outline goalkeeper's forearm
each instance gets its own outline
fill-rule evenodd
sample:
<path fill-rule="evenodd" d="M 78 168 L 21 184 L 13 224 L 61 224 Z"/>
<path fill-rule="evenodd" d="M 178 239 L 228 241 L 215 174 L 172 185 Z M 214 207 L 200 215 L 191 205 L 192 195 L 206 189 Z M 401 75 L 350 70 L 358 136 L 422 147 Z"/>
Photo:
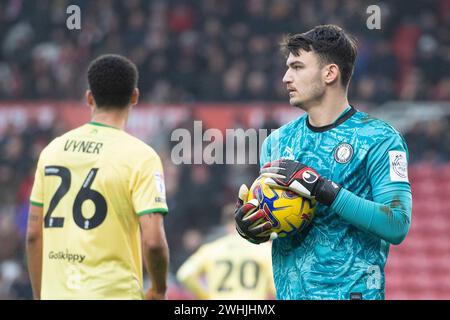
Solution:
<path fill-rule="evenodd" d="M 392 244 L 400 244 L 406 236 L 410 226 L 410 220 L 412 205 L 412 199 L 411 192 L 406 190 L 396 190 L 389 191 L 374 197 L 374 201 L 364 199 L 343 188 L 342 188 L 336 198 L 331 207 L 336 212 L 343 218 L 354 225 L 383 239 Z"/>

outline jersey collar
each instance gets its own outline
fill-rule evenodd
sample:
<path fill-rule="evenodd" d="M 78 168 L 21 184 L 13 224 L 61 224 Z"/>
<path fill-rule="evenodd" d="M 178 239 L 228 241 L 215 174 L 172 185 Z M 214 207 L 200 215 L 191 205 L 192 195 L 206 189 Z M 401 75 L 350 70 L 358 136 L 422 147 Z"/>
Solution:
<path fill-rule="evenodd" d="M 354 115 L 357 111 L 353 106 L 349 105 L 345 111 L 343 113 L 334 123 L 325 126 L 317 127 L 316 127 L 310 124 L 308 115 L 306 118 L 306 122 L 307 126 L 311 131 L 316 132 L 325 132 L 337 127 L 338 126 L 347 120 Z"/>
<path fill-rule="evenodd" d="M 121 130 L 120 129 L 106 124 L 93 121 L 87 123 L 95 126 L 105 127 L 112 128 L 117 130 Z"/>

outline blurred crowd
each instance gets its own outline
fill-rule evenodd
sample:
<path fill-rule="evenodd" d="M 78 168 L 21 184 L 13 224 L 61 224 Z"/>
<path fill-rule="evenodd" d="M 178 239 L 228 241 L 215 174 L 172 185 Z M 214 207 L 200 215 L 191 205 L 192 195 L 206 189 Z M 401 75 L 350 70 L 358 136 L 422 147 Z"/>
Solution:
<path fill-rule="evenodd" d="M 169 127 L 159 130 L 160 134 L 150 137 L 146 141 L 156 149 L 163 161 L 169 212 L 165 219 L 165 225 L 171 253 L 171 282 L 170 291 L 173 297 L 184 298 L 189 297 L 177 284 L 173 276 L 183 261 L 203 243 L 218 236 L 223 232 L 220 220 L 222 208 L 236 201 L 237 191 L 242 183 L 251 183 L 258 174 L 259 165 L 208 165 L 204 164 L 192 165 L 185 164 L 176 165 L 171 161 L 170 153 L 174 143 L 167 132 L 171 132 L 174 128 Z M 34 177 L 35 166 L 40 152 L 49 141 L 69 129 L 62 122 L 57 120 L 58 125 L 44 126 L 31 117 L 22 127 L 10 125 L 0 136 L 0 294 L 0 299 L 31 299 L 31 289 L 26 268 L 25 253 L 25 236 L 29 204 L 28 200 Z M 425 161 L 437 164 L 450 161 L 450 118 L 418 123 L 405 135 L 410 153 L 411 164 Z M 270 130 L 282 125 L 271 118 L 266 118 L 261 127 Z M 176 124 L 177 128 L 185 128 L 192 131 L 194 118 L 188 118 L 182 123 Z M 249 128 L 237 118 L 233 127 L 245 129 Z"/>
<path fill-rule="evenodd" d="M 241 183 L 253 181 L 258 172 L 258 165 L 209 165 L 203 164 L 193 165 L 187 164 L 175 165 L 171 159 L 171 152 L 174 142 L 170 141 L 170 132 L 176 128 L 185 128 L 193 134 L 193 118 L 189 117 L 182 122 L 170 127 L 158 129 L 158 134 L 147 138 L 146 142 L 153 146 L 161 157 L 163 163 L 169 212 L 165 219 L 165 226 L 171 254 L 171 283 L 170 290 L 172 297 L 187 297 L 175 282 L 173 275 L 181 264 L 191 254 L 205 241 L 216 237 L 224 232 L 220 223 L 222 207 L 236 201 L 236 193 Z M 55 119 L 54 123 L 44 124 L 31 117 L 19 126 L 10 124 L 0 134 L 0 299 L 31 299 L 31 289 L 26 268 L 25 243 L 27 220 L 29 205 L 29 197 L 33 183 L 37 160 L 41 151 L 51 140 L 70 129 L 61 119 Z M 269 119 L 262 124 L 264 128 L 273 129 L 275 124 L 273 120 Z M 233 127 L 247 129 L 245 125 L 237 120 Z"/>
<path fill-rule="evenodd" d="M 15 299 L 31 299 L 31 289 L 28 277 L 25 258 L 25 239 L 28 210 L 28 203 L 34 177 L 35 168 L 40 152 L 50 140 L 61 133 L 58 129 L 65 130 L 58 125 L 52 126 L 42 126 L 36 119 L 30 118 L 24 126 L 19 127 L 12 124 L 6 127 L 0 135 L 0 244 L 0 299 L 10 298 Z"/>
<path fill-rule="evenodd" d="M 424 122 L 416 122 L 408 132 L 404 136 L 407 142 L 410 155 L 410 160 L 412 163 L 423 162 L 432 163 L 430 164 L 438 165 L 450 162 L 450 116 Z"/>
<path fill-rule="evenodd" d="M 352 99 L 381 103 L 391 99 L 410 100 L 444 100 L 450 98 L 450 77 L 448 72 L 450 55 L 450 0 L 389 1 L 379 3 L 381 10 L 381 30 L 369 30 L 366 26 L 368 1 L 350 0 L 293 1 L 287 0 L 188 0 L 130 0 L 126 1 L 112 0 L 93 1 L 43 0 L 37 1 L 5 0 L 0 2 L 0 99 L 80 99 L 86 87 L 85 72 L 88 62 L 100 54 L 113 52 L 128 55 L 138 66 L 141 74 L 140 87 L 144 99 L 153 103 L 207 101 L 286 100 L 286 93 L 281 81 L 285 66 L 284 58 L 279 53 L 278 45 L 283 34 L 303 32 L 319 24 L 336 23 L 356 36 L 359 41 L 359 55 L 350 93 Z M 81 7 L 81 30 L 69 31 L 66 27 L 66 9 L 72 3 Z"/>

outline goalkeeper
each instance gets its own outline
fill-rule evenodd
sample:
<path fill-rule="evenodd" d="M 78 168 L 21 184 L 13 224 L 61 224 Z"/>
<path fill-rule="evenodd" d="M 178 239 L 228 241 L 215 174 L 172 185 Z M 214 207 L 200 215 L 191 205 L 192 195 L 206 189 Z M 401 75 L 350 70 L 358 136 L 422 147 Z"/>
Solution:
<path fill-rule="evenodd" d="M 384 122 L 359 111 L 349 104 L 347 94 L 357 52 L 354 40 L 337 26 L 327 25 L 317 27 L 305 33 L 288 36 L 281 46 L 287 57 L 287 69 L 283 81 L 289 94 L 290 104 L 306 111 L 304 115 L 273 132 L 263 143 L 261 153 L 261 174 L 271 178 L 265 181 L 275 186 L 289 189 L 303 196 L 316 199 L 318 203 L 315 218 L 308 229 L 291 237 L 276 239 L 273 243 L 272 255 L 274 278 L 278 299 L 384 299 L 385 278 L 384 271 L 390 244 L 400 244 L 408 232 L 411 220 L 412 197 L 407 172 L 408 151 L 404 139 L 396 130 Z M 244 185 L 240 190 L 238 206 L 235 215 L 237 231 L 245 238 L 254 243 L 262 243 L 269 239 L 261 234 L 272 226 L 270 221 L 265 221 L 255 228 L 250 228 L 252 217 L 262 217 L 251 203 L 244 204 L 248 190 Z"/>

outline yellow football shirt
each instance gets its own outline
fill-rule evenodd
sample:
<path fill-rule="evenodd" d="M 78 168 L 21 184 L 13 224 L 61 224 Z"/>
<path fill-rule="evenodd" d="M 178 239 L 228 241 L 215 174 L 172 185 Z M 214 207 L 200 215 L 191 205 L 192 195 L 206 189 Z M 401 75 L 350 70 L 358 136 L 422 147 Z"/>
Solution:
<path fill-rule="evenodd" d="M 43 207 L 44 220 L 43 227 L 43 261 L 41 299 L 143 299 L 143 279 L 141 241 L 139 222 L 139 216 L 156 212 L 167 213 L 167 208 L 162 163 L 156 152 L 143 142 L 121 130 L 98 123 L 91 122 L 69 132 L 53 140 L 42 152 L 39 159 L 30 201 L 34 205 Z"/>
<path fill-rule="evenodd" d="M 194 279 L 202 282 L 202 286 L 207 295 L 207 299 L 214 300 L 228 300 L 232 299 L 241 300 L 263 300 L 275 296 L 271 263 L 271 246 L 267 243 L 256 245 L 249 243 L 238 235 L 232 234 L 223 237 L 213 242 L 201 246 L 180 268 L 177 273 L 177 278 L 180 282 L 185 284 Z"/>

